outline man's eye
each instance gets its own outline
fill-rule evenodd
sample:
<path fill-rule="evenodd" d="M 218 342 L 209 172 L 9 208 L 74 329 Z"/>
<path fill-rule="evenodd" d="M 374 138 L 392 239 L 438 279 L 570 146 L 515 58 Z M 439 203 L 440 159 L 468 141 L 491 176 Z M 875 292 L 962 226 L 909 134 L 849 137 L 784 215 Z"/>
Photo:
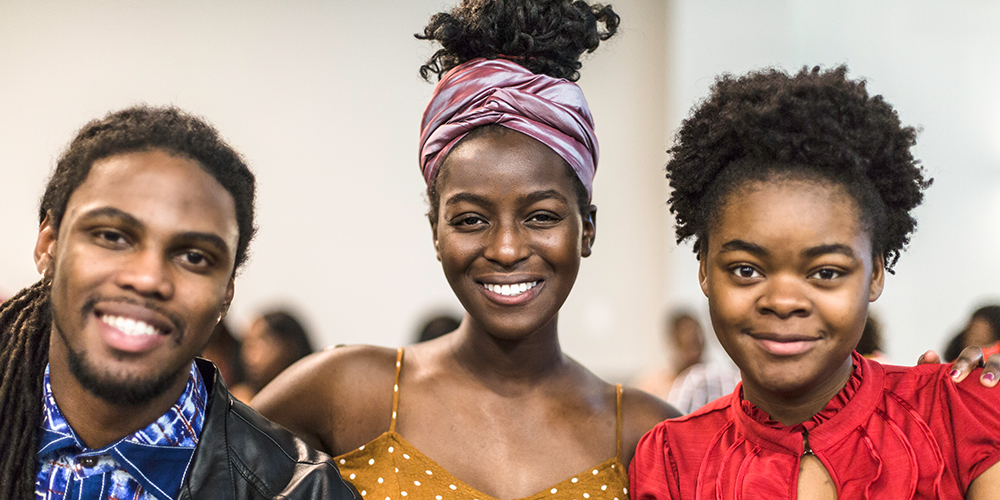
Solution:
<path fill-rule="evenodd" d="M 732 269 L 733 274 L 739 277 L 744 278 L 753 278 L 760 277 L 760 275 L 753 267 L 745 265 L 740 265 L 742 266 L 737 266 Z"/>
<path fill-rule="evenodd" d="M 117 231 L 109 230 L 101 230 L 94 233 L 99 240 L 104 241 L 109 243 L 118 244 L 125 243 L 125 238 L 123 234 Z"/>
<path fill-rule="evenodd" d="M 186 263 L 197 266 L 203 266 L 208 264 L 208 260 L 206 256 L 198 252 L 186 252 L 182 254 L 182 258 Z"/>

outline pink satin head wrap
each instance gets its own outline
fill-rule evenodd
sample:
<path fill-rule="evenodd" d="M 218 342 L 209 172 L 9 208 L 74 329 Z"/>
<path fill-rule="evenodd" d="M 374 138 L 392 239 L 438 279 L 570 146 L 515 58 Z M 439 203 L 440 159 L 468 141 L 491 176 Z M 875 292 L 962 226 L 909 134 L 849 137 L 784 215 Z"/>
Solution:
<path fill-rule="evenodd" d="M 452 69 L 439 82 L 422 118 L 420 149 L 420 164 L 425 181 L 430 185 L 434 180 L 447 153 L 467 134 L 480 126 L 497 124 L 525 134 L 547 145 L 568 163 L 582 182 L 590 197 L 599 153 L 592 115 L 580 87 L 570 81 L 533 73 L 516 63 L 502 59 L 489 60 L 480 58 L 468 61 Z"/>

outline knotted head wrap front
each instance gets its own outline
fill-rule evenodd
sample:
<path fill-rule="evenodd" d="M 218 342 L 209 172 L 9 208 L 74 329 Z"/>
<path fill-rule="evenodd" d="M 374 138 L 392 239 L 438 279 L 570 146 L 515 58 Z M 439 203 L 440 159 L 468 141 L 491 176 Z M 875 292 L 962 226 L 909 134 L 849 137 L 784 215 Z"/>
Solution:
<path fill-rule="evenodd" d="M 481 126 L 496 124 L 520 132 L 545 144 L 567 162 L 582 182 L 590 197 L 599 154 L 592 116 L 582 91 L 578 85 L 567 80 L 533 73 L 517 63 L 502 59 L 477 58 L 455 67 L 440 80 L 422 119 L 420 149 L 420 166 L 427 185 L 432 185 L 447 154 L 466 134 Z"/>

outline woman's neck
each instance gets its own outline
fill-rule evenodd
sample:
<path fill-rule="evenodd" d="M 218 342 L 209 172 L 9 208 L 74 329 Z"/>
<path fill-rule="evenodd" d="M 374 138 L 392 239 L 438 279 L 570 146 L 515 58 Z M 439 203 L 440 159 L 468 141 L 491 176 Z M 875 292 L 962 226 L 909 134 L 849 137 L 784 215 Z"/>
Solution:
<path fill-rule="evenodd" d="M 566 364 L 567 360 L 560 347 L 557 331 L 557 316 L 537 331 L 525 337 L 516 339 L 505 339 L 486 332 L 470 317 L 466 316 L 459 327 L 451 336 L 451 353 L 460 367 L 487 385 L 496 386 L 504 386 L 525 384 L 536 385 L 540 380 L 557 375 Z"/>
<path fill-rule="evenodd" d="M 774 420 L 788 426 L 792 426 L 805 422 L 824 409 L 832 398 L 838 394 L 846 386 L 853 370 L 853 357 L 848 357 L 844 364 L 836 370 L 833 376 L 829 377 L 820 385 L 799 395 L 787 395 L 770 392 L 758 387 L 752 382 L 748 383 L 747 377 L 743 377 L 743 398 L 764 411 Z"/>

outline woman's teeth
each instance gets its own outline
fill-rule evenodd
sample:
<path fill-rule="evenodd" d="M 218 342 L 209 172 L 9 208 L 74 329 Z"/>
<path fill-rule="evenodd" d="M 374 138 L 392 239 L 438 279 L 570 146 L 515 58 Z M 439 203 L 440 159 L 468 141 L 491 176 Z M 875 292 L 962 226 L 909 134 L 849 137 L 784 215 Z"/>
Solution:
<path fill-rule="evenodd" d="M 118 316 L 102 315 L 99 320 L 117 329 L 126 335 L 134 336 L 141 335 L 156 335 L 161 333 L 159 329 L 142 321 Z"/>
<path fill-rule="evenodd" d="M 497 284 L 491 284 L 483 283 L 484 288 L 492 292 L 506 296 L 516 296 L 529 290 L 537 285 L 537 280 L 532 282 L 527 282 L 515 284 L 505 284 L 501 285 Z"/>

